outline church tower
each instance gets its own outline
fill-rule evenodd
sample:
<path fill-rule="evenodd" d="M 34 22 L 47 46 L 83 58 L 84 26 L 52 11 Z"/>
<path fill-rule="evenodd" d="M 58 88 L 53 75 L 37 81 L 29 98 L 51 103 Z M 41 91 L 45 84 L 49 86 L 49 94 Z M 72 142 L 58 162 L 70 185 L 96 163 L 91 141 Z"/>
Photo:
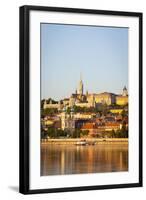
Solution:
<path fill-rule="evenodd" d="M 123 91 L 122 96 L 128 96 L 128 92 L 126 86 L 123 88 Z"/>
<path fill-rule="evenodd" d="M 78 88 L 78 94 L 83 95 L 83 82 L 80 74 L 80 80 Z"/>

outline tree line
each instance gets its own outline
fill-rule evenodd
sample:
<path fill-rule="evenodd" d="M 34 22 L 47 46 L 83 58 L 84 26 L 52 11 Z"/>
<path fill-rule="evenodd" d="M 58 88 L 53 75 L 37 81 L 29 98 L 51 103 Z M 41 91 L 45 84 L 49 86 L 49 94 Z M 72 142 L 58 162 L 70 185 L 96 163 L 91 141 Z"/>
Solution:
<path fill-rule="evenodd" d="M 47 131 L 42 130 L 41 133 L 41 138 L 44 139 L 49 137 L 50 138 L 63 138 L 61 137 L 66 138 L 78 138 L 86 136 L 89 134 L 89 130 L 82 130 L 78 129 L 70 130 L 69 129 L 67 130 L 68 129 L 65 130 L 54 128 L 49 127 Z"/>

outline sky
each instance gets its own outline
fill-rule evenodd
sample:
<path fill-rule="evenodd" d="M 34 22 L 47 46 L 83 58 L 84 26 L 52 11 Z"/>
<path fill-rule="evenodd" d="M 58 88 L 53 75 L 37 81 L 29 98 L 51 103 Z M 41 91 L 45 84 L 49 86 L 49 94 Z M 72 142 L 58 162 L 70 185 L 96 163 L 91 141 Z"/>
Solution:
<path fill-rule="evenodd" d="M 109 27 L 89 26 L 71 25 L 55 24 L 41 24 L 41 99 L 54 98 L 52 99 L 58 100 L 69 97 L 74 93 L 78 86 L 80 79 L 80 73 L 82 78 L 84 86 L 84 94 L 88 89 L 88 93 L 92 93 L 109 92 L 120 94 L 124 86 L 128 87 L 128 28 Z"/>

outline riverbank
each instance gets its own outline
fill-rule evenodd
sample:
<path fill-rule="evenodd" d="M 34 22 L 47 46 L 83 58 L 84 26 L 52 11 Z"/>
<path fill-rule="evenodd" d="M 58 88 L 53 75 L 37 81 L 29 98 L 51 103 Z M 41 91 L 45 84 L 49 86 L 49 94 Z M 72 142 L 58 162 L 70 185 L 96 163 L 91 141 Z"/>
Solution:
<path fill-rule="evenodd" d="M 102 144 L 128 144 L 128 138 L 87 138 L 85 139 L 87 143 Z M 66 139 L 62 138 L 64 139 L 42 139 L 41 142 L 42 145 L 49 144 L 65 145 L 74 145 L 83 140 L 84 139 L 78 138 L 72 138 Z"/>

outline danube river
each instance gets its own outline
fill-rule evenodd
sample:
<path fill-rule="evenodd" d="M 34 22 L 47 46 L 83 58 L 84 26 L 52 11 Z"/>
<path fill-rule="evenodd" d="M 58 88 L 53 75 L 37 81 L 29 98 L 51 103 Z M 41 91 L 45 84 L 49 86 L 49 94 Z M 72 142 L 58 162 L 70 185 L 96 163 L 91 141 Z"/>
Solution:
<path fill-rule="evenodd" d="M 109 172 L 128 171 L 128 144 L 99 144 L 91 146 L 84 146 L 68 145 L 46 144 L 42 144 L 41 147 L 41 175 L 43 176 L 52 175 L 71 174 L 90 173 Z"/>

